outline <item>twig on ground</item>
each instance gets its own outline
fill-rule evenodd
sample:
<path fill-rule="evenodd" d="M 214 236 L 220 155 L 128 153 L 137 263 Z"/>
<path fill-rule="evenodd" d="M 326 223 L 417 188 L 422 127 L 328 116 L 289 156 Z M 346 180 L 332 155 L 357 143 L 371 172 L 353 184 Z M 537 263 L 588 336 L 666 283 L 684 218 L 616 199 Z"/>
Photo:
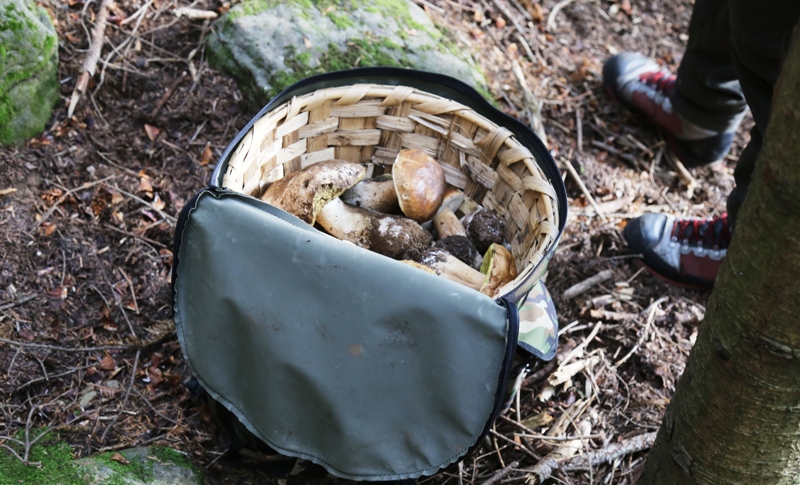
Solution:
<path fill-rule="evenodd" d="M 582 120 L 582 116 L 581 107 L 577 107 L 575 113 L 576 121 L 577 141 L 577 145 L 578 153 L 583 153 L 583 141 Z"/>
<path fill-rule="evenodd" d="M 647 337 L 649 329 L 653 322 L 655 314 L 655 312 L 660 304 L 668 299 L 670 297 L 662 297 L 657 300 L 644 311 L 648 314 L 646 324 L 639 339 L 632 349 L 623 357 L 614 364 L 614 367 L 618 367 L 632 356 L 640 347 Z"/>
<path fill-rule="evenodd" d="M 564 291 L 563 296 L 564 300 L 569 300 L 587 291 L 596 285 L 601 283 L 613 277 L 613 272 L 610 270 L 604 270 L 599 273 L 580 282 L 570 287 Z"/>
<path fill-rule="evenodd" d="M 575 0 L 563 0 L 554 5 L 548 17 L 546 25 L 546 31 L 551 32 L 555 29 L 555 19 L 559 11 L 574 1 Z"/>
<path fill-rule="evenodd" d="M 183 81 L 186 77 L 187 73 L 184 71 L 179 75 L 167 89 L 150 114 L 150 118 L 155 118 L 171 96 L 177 88 Z"/>
<path fill-rule="evenodd" d="M 646 170 L 646 168 L 640 160 L 634 156 L 623 152 L 614 147 L 596 140 L 592 140 L 591 144 L 597 148 L 600 148 L 611 153 L 616 155 L 624 160 L 629 162 L 633 167 L 639 170 Z"/>
<path fill-rule="evenodd" d="M 566 168 L 572 178 L 576 182 L 588 201 L 595 210 L 595 213 L 601 218 L 604 223 L 609 221 L 602 210 L 595 200 L 591 193 L 585 185 L 569 160 L 562 159 L 563 164 Z"/>
<path fill-rule="evenodd" d="M 524 73 L 519 63 L 514 58 L 512 61 L 512 71 L 516 78 L 522 90 L 525 101 L 525 109 L 528 113 L 528 123 L 543 143 L 547 146 L 547 136 L 543 125 L 541 112 L 543 103 L 539 100 L 537 100 L 528 86 Z"/>
<path fill-rule="evenodd" d="M 35 298 L 37 294 L 30 294 L 21 297 L 15 301 L 1 305 L 0 306 L 0 311 L 6 310 L 23 304 Z"/>
<path fill-rule="evenodd" d="M 585 470 L 602 464 L 611 462 L 618 458 L 650 448 L 653 444 L 656 438 L 657 432 L 642 434 L 618 443 L 613 443 L 601 449 L 575 457 L 561 464 L 560 469 L 567 471 Z"/>
<path fill-rule="evenodd" d="M 482 484 L 485 485 L 492 485 L 496 483 L 504 477 L 515 468 L 519 465 L 519 461 L 513 461 L 505 467 L 497 472 L 491 477 Z"/>
<path fill-rule="evenodd" d="M 507 437 L 497 432 L 493 429 L 489 429 L 490 433 L 495 437 L 507 442 L 514 447 L 522 451 L 530 456 L 536 460 L 541 458 L 529 450 L 522 444 L 518 443 Z"/>
<path fill-rule="evenodd" d="M 116 175 L 112 175 L 99 180 L 91 182 L 86 182 L 75 188 L 67 190 L 45 213 L 44 212 L 37 222 L 40 225 L 47 220 L 58 207 L 62 203 L 70 196 L 75 193 L 92 187 L 99 184 L 104 184 L 109 180 L 116 178 Z"/>
<path fill-rule="evenodd" d="M 105 438 L 108 432 L 114 425 L 117 421 L 124 410 L 129 398 L 132 389 L 135 383 L 135 379 L 141 350 L 137 350 L 135 357 L 133 366 L 131 374 L 131 379 L 122 403 L 118 412 L 106 428 L 100 438 L 100 442 L 105 442 Z"/>
<path fill-rule="evenodd" d="M 120 193 L 129 197 L 153 210 L 173 224 L 177 222 L 177 219 L 173 216 L 155 207 L 152 203 L 145 200 L 133 194 L 122 189 L 117 186 L 112 186 L 107 184 L 103 184 L 108 188 L 120 192 Z"/>
<path fill-rule="evenodd" d="M 666 151 L 666 157 L 669 162 L 675 169 L 679 178 L 687 187 L 687 198 L 691 198 L 695 189 L 698 185 L 697 180 L 689 172 L 681 161 L 670 151 Z"/>
<path fill-rule="evenodd" d="M 89 368 L 94 366 L 94 364 L 90 365 L 79 367 L 63 372 L 57 374 L 53 374 L 48 377 L 51 379 L 59 378 L 81 370 Z M 16 392 L 23 389 L 38 382 L 46 380 L 45 377 L 39 377 L 26 382 L 16 388 Z"/>
<path fill-rule="evenodd" d="M 113 296 L 115 290 L 108 277 L 102 261 L 94 250 L 92 253 L 96 260 L 101 273 L 105 281 L 108 285 Z M 124 318 L 134 339 L 139 339 L 135 332 L 122 303 L 120 298 L 115 297 L 114 299 L 123 315 Z"/>
<path fill-rule="evenodd" d="M 68 347 L 44 344 L 21 342 L 16 341 L 3 338 L 0 338 L 0 342 L 21 347 L 26 347 L 46 349 L 55 351 L 78 352 L 92 352 L 106 350 L 124 350 L 133 348 L 133 346 L 127 345 L 114 345 L 90 347 Z"/>
<path fill-rule="evenodd" d="M 95 74 L 96 68 L 102 49 L 104 43 L 105 31 L 109 10 L 112 0 L 102 0 L 97 15 L 95 25 L 92 31 L 91 42 L 91 46 L 82 66 L 80 74 L 74 90 L 71 97 L 68 109 L 67 118 L 71 118 L 74 112 L 76 106 L 81 97 L 85 92 L 90 78 Z"/>

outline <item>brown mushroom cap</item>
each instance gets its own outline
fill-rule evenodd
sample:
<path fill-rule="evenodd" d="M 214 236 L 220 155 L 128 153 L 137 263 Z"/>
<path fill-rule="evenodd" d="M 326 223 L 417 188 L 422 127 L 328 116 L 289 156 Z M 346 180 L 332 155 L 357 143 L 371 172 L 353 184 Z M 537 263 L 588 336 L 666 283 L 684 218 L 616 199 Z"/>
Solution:
<path fill-rule="evenodd" d="M 438 162 L 420 150 L 414 149 L 404 149 L 399 152 L 392 167 L 392 174 L 401 210 L 408 217 L 418 222 L 428 221 L 434 216 L 442 203 L 445 187 L 445 177 L 442 169 Z"/>
<path fill-rule="evenodd" d="M 311 165 L 299 171 L 291 173 L 270 185 L 261 198 L 261 200 L 292 214 L 306 222 L 313 225 L 319 212 L 326 204 L 363 179 L 366 172 L 365 167 L 360 164 L 339 160 L 329 160 Z"/>
<path fill-rule="evenodd" d="M 387 173 L 370 179 L 363 180 L 343 193 L 340 197 L 347 204 L 384 213 L 397 213 L 399 209 L 398 201 L 392 175 Z"/>

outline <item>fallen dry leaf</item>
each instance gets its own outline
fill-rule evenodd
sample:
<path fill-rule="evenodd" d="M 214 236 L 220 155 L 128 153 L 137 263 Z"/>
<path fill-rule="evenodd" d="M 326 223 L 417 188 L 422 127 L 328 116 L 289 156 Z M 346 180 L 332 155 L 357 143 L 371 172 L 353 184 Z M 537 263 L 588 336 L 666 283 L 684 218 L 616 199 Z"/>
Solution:
<path fill-rule="evenodd" d="M 506 22 L 505 18 L 501 17 L 496 17 L 495 20 L 495 24 L 496 28 L 501 29 L 502 29 L 506 26 Z"/>
<path fill-rule="evenodd" d="M 164 201 L 160 198 L 159 194 L 154 194 L 154 198 L 152 203 L 154 208 L 160 211 L 164 209 L 166 205 Z"/>
<path fill-rule="evenodd" d="M 118 462 L 126 465 L 130 463 L 126 458 L 119 453 L 115 451 L 109 458 L 110 460 Z"/>
<path fill-rule="evenodd" d="M 114 358 L 109 354 L 107 352 L 100 362 L 97 367 L 102 370 L 110 371 L 115 369 L 117 364 Z"/>
<path fill-rule="evenodd" d="M 161 131 L 159 128 L 153 126 L 148 124 L 144 124 L 144 127 L 146 134 L 150 141 L 154 141 L 157 138 Z"/>
<path fill-rule="evenodd" d="M 150 181 L 150 177 L 146 175 L 142 175 L 140 178 L 140 182 L 138 190 L 140 192 L 145 192 L 149 194 L 147 195 L 152 195 L 153 188 Z"/>
<path fill-rule="evenodd" d="M 17 192 L 17 189 L 15 188 L 8 188 L 0 190 L 0 197 L 11 194 Z"/>
<path fill-rule="evenodd" d="M 199 164 L 202 166 L 208 165 L 211 161 L 213 156 L 213 151 L 210 144 L 206 144 L 201 156 Z"/>

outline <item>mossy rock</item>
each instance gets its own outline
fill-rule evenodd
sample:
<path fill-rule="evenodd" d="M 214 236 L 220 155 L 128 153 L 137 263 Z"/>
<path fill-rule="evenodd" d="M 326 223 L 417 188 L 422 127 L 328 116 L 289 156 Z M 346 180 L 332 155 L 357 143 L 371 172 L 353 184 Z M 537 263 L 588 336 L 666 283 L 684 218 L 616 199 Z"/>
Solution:
<path fill-rule="evenodd" d="M 466 82 L 488 96 L 485 78 L 468 52 L 456 48 L 451 36 L 437 28 L 420 7 L 408 0 L 243 0 L 217 22 L 215 32 L 208 40 L 209 58 L 214 66 L 231 74 L 238 79 L 240 88 L 256 108 L 260 107 L 276 94 L 293 83 L 311 75 L 357 67 L 380 66 L 403 67 L 446 74 Z"/>
<path fill-rule="evenodd" d="M 47 12 L 30 0 L 0 0 L 0 145 L 18 144 L 42 132 L 59 97 L 59 88 L 57 80 L 58 40 L 55 29 Z"/>
<path fill-rule="evenodd" d="M 199 485 L 203 483 L 202 473 L 182 454 L 169 448 L 157 447 L 134 448 L 112 453 L 106 453 L 75 460 L 70 446 L 59 440 L 57 433 L 49 433 L 32 447 L 29 460 L 32 464 L 26 465 L 6 450 L 0 448 L 0 485 L 18 485 L 22 484 L 43 485 Z M 22 454 L 22 448 L 9 440 L 6 444 L 15 448 L 18 453 Z M 31 430 L 30 439 L 36 439 L 42 430 Z M 15 439 L 22 439 L 22 434 L 18 433 Z"/>

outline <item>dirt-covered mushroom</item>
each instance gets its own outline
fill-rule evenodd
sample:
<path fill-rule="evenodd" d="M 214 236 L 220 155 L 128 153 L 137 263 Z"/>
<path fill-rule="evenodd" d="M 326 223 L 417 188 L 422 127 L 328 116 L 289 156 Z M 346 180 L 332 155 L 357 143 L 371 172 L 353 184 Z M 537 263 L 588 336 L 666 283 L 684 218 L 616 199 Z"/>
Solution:
<path fill-rule="evenodd" d="M 432 242 L 432 235 L 412 220 L 404 217 L 386 214 L 345 204 L 340 198 L 336 198 L 323 207 L 317 215 L 316 221 L 326 232 L 339 239 L 351 242 L 366 249 L 397 259 L 401 258 L 406 252 L 412 249 L 419 249 L 428 247 Z"/>
<path fill-rule="evenodd" d="M 481 208 L 463 219 L 462 222 L 466 230 L 467 236 L 475 245 L 482 254 L 486 253 L 492 244 L 502 244 L 505 231 L 505 224 L 501 218 L 491 210 Z"/>
<path fill-rule="evenodd" d="M 350 205 L 385 213 L 399 213 L 399 207 L 398 199 L 391 173 L 387 173 L 368 179 L 363 180 L 343 193 L 340 197 L 346 203 Z"/>
<path fill-rule="evenodd" d="M 506 284 L 514 280 L 517 276 L 517 269 L 512 254 L 505 247 L 500 244 L 492 244 L 484 257 L 481 272 L 486 275 L 485 281 L 480 289 L 481 292 L 493 298 L 498 295 L 500 289 Z"/>
<path fill-rule="evenodd" d="M 445 178 L 443 170 L 438 162 L 419 149 L 404 149 L 399 152 L 392 166 L 392 174 L 400 208 L 406 216 L 418 222 L 428 221 L 434 216 L 442 203 L 445 187 Z"/>
<path fill-rule="evenodd" d="M 291 173 L 270 185 L 262 196 L 261 200 L 288 212 L 308 223 L 313 225 L 320 210 L 330 201 L 338 197 L 346 190 L 355 185 L 364 178 L 366 171 L 364 165 L 340 160 L 329 160 L 311 165 L 299 171 Z"/>
<path fill-rule="evenodd" d="M 465 236 L 461 235 L 451 235 L 439 240 L 434 243 L 434 247 L 443 249 L 470 266 L 476 270 L 480 268 L 483 260 L 482 256 L 475 247 L 473 243 Z"/>

